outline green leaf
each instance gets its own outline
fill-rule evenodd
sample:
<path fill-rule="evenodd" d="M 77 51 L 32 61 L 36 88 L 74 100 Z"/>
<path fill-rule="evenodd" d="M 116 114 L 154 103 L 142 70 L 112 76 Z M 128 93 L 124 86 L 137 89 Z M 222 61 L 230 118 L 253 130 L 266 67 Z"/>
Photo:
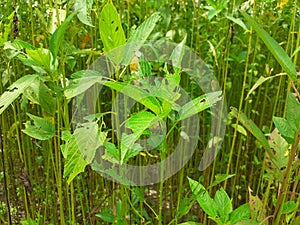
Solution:
<path fill-rule="evenodd" d="M 244 128 L 243 126 L 242 128 L 242 126 L 238 124 L 236 125 L 237 124 L 232 124 L 232 127 L 237 130 L 237 131 L 245 136 L 247 136 L 247 132 Z"/>
<path fill-rule="evenodd" d="M 115 49 L 125 44 L 126 40 L 123 28 L 117 11 L 111 0 L 108 1 L 108 2 L 103 8 L 101 12 L 99 20 L 100 32 L 101 39 L 103 43 L 104 47 L 104 51 L 111 60 L 117 65 L 122 61 L 123 54 L 124 49 L 122 48 Z M 116 52 L 111 50 L 116 49 Z"/>
<path fill-rule="evenodd" d="M 286 119 L 279 117 L 273 117 L 273 121 L 280 134 L 285 138 L 288 143 L 292 144 L 294 141 L 294 136 L 295 132 L 287 121 Z"/>
<path fill-rule="evenodd" d="M 251 195 L 251 191 L 249 191 L 249 210 L 250 208 L 251 219 L 254 219 L 258 221 L 261 221 L 266 218 L 266 208 L 263 204 L 263 203 L 258 196 L 253 196 Z"/>
<path fill-rule="evenodd" d="M 121 165 L 129 159 L 137 155 L 142 151 L 142 147 L 137 143 L 135 143 L 139 138 L 140 137 L 139 133 L 134 133 L 129 135 L 125 133 L 122 133 L 121 144 L 121 152 L 120 163 Z"/>
<path fill-rule="evenodd" d="M 35 79 L 27 89 L 23 92 L 24 96 L 34 103 L 37 104 L 38 104 L 48 113 L 53 115 L 55 113 L 56 109 L 56 100 L 52 95 L 51 90 L 42 82 L 38 79 Z"/>
<path fill-rule="evenodd" d="M 107 81 L 102 83 L 104 84 L 104 85 L 113 89 L 121 92 L 125 95 L 133 99 L 142 104 L 151 110 L 156 114 L 160 114 L 161 108 L 159 101 L 149 93 L 138 87 L 133 85 L 120 82 Z"/>
<path fill-rule="evenodd" d="M 173 67 L 181 68 L 181 64 L 186 48 L 185 44 L 187 36 L 186 34 L 184 38 L 176 47 L 175 47 L 170 57 L 170 60 L 172 60 L 172 63 Z"/>
<path fill-rule="evenodd" d="M 266 31 L 260 27 L 258 23 L 250 16 L 246 13 L 242 11 L 240 11 L 241 13 L 246 19 L 257 33 L 258 35 L 263 41 L 267 47 L 279 63 L 287 73 L 290 79 L 295 82 L 297 79 L 297 72 L 293 63 L 287 54 L 283 49 Z"/>
<path fill-rule="evenodd" d="M 235 23 L 240 26 L 246 31 L 248 31 L 249 30 L 242 20 L 239 18 L 235 18 L 229 15 L 226 15 L 225 17 Z"/>
<path fill-rule="evenodd" d="M 238 111 L 236 108 L 232 107 L 231 106 L 231 110 L 230 114 L 239 120 L 245 128 L 250 131 L 263 146 L 267 151 L 270 151 L 270 147 L 268 142 L 266 138 L 262 132 L 255 124 L 252 120 L 248 119 L 246 115 L 243 113 L 238 113 Z"/>
<path fill-rule="evenodd" d="M 0 100 L 0 114 L 2 114 L 5 109 L 17 98 L 18 98 L 20 94 L 22 94 L 34 81 L 34 80 L 38 78 L 38 75 L 34 74 L 35 75 L 27 75 L 14 82 L 9 88 L 8 86 L 8 91 L 6 91 L 1 95 Z"/>
<path fill-rule="evenodd" d="M 288 214 L 294 212 L 294 210 L 298 209 L 297 208 L 297 203 L 296 203 L 292 201 L 288 201 L 284 203 L 283 208 L 281 213 L 284 214 Z"/>
<path fill-rule="evenodd" d="M 76 0 L 75 3 L 75 10 L 78 10 L 78 12 L 77 16 L 80 21 L 84 24 L 89 26 L 94 27 L 93 23 L 92 25 L 92 20 L 89 14 L 92 8 L 93 2 L 93 0 Z"/>
<path fill-rule="evenodd" d="M 104 144 L 106 152 L 105 153 L 102 157 L 103 159 L 107 160 L 112 163 L 118 163 L 120 162 L 120 158 L 119 151 L 114 144 L 110 142 L 108 142 L 104 143 Z"/>
<path fill-rule="evenodd" d="M 138 134 L 142 135 L 144 131 L 145 130 L 151 127 L 154 123 L 158 121 L 158 117 L 153 114 L 153 113 L 145 111 L 142 111 L 129 118 L 129 120 L 125 123 L 126 127 L 132 129 L 134 133 L 138 133 Z"/>
<path fill-rule="evenodd" d="M 107 134 L 103 133 L 99 133 L 98 130 L 99 128 L 97 123 L 95 122 L 88 122 L 82 124 L 75 129 L 74 134 L 73 134 L 76 140 L 77 144 L 77 146 L 81 152 L 84 158 L 87 163 L 91 163 L 94 158 L 97 148 L 104 145 L 103 144 L 105 140 Z"/>
<path fill-rule="evenodd" d="M 248 98 L 252 92 L 256 89 L 263 83 L 268 80 L 273 78 L 276 77 L 284 75 L 287 75 L 285 74 L 281 74 L 283 73 L 275 75 L 274 76 L 266 77 L 260 76 L 258 80 L 256 82 L 251 88 L 248 93 L 245 99 L 249 99 Z"/>
<path fill-rule="evenodd" d="M 245 220 L 250 219 L 250 213 L 249 204 L 244 204 L 240 206 L 236 209 L 230 214 L 230 224 L 236 225 L 238 221 L 239 222 Z"/>
<path fill-rule="evenodd" d="M 33 50 L 27 49 L 26 48 L 26 52 L 32 61 L 32 65 L 28 65 L 31 66 L 36 66 L 40 67 L 46 71 L 50 73 L 54 68 L 51 64 L 52 64 L 51 55 L 50 51 L 47 49 L 41 48 Z"/>
<path fill-rule="evenodd" d="M 100 218 L 106 222 L 111 223 L 113 223 L 115 219 L 114 215 L 111 215 L 113 214 L 103 212 L 103 213 L 96 214 L 96 216 Z"/>
<path fill-rule="evenodd" d="M 288 95 L 287 112 L 287 116 L 286 114 L 288 125 L 292 128 L 295 133 L 299 130 L 300 126 L 300 105 L 294 94 L 290 93 Z"/>
<path fill-rule="evenodd" d="M 223 188 L 220 188 L 216 193 L 214 197 L 214 200 L 217 207 L 218 214 L 220 217 L 220 218 L 224 223 L 228 221 L 229 217 L 229 215 L 232 211 L 232 205 L 231 201 L 229 197 Z"/>
<path fill-rule="evenodd" d="M 53 57 L 53 60 L 55 63 L 59 49 L 64 37 L 64 35 L 67 29 L 70 22 L 77 12 L 77 10 L 67 17 L 67 18 L 55 31 L 52 36 L 50 40 L 50 44 L 49 48 L 51 52 Z"/>
<path fill-rule="evenodd" d="M 92 70 L 83 70 L 81 71 L 76 72 L 70 76 L 74 79 L 72 79 L 64 92 L 64 94 L 67 99 L 71 99 L 71 98 L 81 94 L 91 87 L 93 85 L 96 83 L 101 83 L 101 82 L 103 78 L 100 73 Z"/>
<path fill-rule="evenodd" d="M 222 92 L 221 91 L 217 91 L 217 92 L 208 93 L 199 97 L 196 98 L 182 106 L 178 113 L 180 115 L 179 116 L 178 120 L 182 120 L 190 117 L 210 107 L 216 103 L 217 102 L 221 100 L 221 96 Z"/>
<path fill-rule="evenodd" d="M 192 192 L 197 198 L 197 202 L 198 202 L 200 206 L 206 214 L 213 218 L 216 218 L 218 214 L 217 212 L 217 208 L 218 208 L 215 202 L 209 195 L 207 191 L 203 185 L 196 181 L 189 178 L 188 179 Z"/>
<path fill-rule="evenodd" d="M 80 173 L 84 171 L 85 168 L 88 164 L 84 159 L 83 155 L 81 153 L 79 147 L 78 149 L 77 141 L 74 135 L 73 135 L 68 131 L 63 131 L 62 134 L 62 138 L 65 142 L 66 143 L 61 145 L 61 149 L 64 159 L 65 157 L 64 170 L 64 178 L 68 178 L 67 179 L 68 184 Z"/>
<path fill-rule="evenodd" d="M 234 174 L 229 174 L 231 175 L 223 174 L 217 174 L 215 177 L 215 179 L 212 183 L 208 188 L 209 189 L 215 186 L 228 179 L 236 175 Z"/>
<path fill-rule="evenodd" d="M 32 119 L 34 124 L 32 125 L 30 121 L 27 121 L 25 124 L 25 129 L 21 130 L 26 134 L 29 135 L 29 136 L 39 140 L 47 140 L 53 137 L 54 136 L 56 131 L 54 125 L 48 120 L 44 118 L 38 117 L 34 115 L 27 113 L 28 116 Z"/>
<path fill-rule="evenodd" d="M 155 27 L 157 22 L 161 19 L 159 12 L 156 12 L 153 14 L 138 27 L 132 34 L 128 40 L 126 46 L 125 55 L 123 60 L 123 64 L 125 65 L 129 65 L 129 64 L 134 56 L 135 56 L 135 52 L 139 50 L 143 45 L 146 40 L 149 36 Z"/>
<path fill-rule="evenodd" d="M 236 225 L 259 225 L 260 223 L 254 220 L 250 219 L 246 220 L 243 220 L 235 224 Z"/>
<path fill-rule="evenodd" d="M 187 222 L 186 222 L 178 224 L 179 225 L 205 225 L 202 223 L 195 222 L 189 221 Z"/>

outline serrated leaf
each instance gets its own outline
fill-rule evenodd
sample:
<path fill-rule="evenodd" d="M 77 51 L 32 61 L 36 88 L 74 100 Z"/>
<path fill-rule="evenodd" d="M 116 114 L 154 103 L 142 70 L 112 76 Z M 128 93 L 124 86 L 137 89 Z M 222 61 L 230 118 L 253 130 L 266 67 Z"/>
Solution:
<path fill-rule="evenodd" d="M 75 10 L 78 10 L 78 12 L 77 16 L 80 21 L 84 24 L 89 26 L 94 27 L 93 23 L 92 25 L 92 20 L 89 14 L 92 8 L 93 2 L 93 0 L 76 0 L 75 3 Z"/>
<path fill-rule="evenodd" d="M 85 160 L 78 147 L 76 139 L 69 131 L 63 131 L 62 134 L 62 138 L 65 142 L 66 143 L 61 145 L 61 149 L 64 159 L 65 157 L 64 170 L 64 178 L 68 178 L 67 179 L 68 184 L 80 173 L 84 171 L 85 168 L 88 164 Z"/>
<path fill-rule="evenodd" d="M 250 219 L 250 213 L 249 204 L 244 204 L 240 206 L 236 209 L 230 214 L 230 224 L 232 224 L 234 225 L 244 220 Z"/>
<path fill-rule="evenodd" d="M 221 96 L 222 92 L 221 91 L 209 93 L 206 94 L 196 98 L 182 106 L 178 113 L 179 117 L 178 120 L 182 120 L 190 117 L 210 107 L 223 98 Z"/>
<path fill-rule="evenodd" d="M 27 75 L 14 82 L 9 88 L 8 86 L 8 91 L 6 91 L 1 95 L 0 100 L 0 114 L 2 114 L 5 109 L 17 98 L 29 87 L 34 80 L 38 78 L 38 75 L 34 74 L 35 75 Z"/>
<path fill-rule="evenodd" d="M 55 63 L 59 49 L 64 37 L 64 35 L 67 29 L 69 24 L 74 16 L 76 15 L 77 11 L 74 12 L 68 16 L 66 20 L 57 28 L 51 37 L 50 42 L 49 48 L 51 52 L 53 57 L 53 60 Z"/>
<path fill-rule="evenodd" d="M 39 140 L 47 140 L 53 137 L 54 136 L 56 131 L 54 125 L 48 120 L 44 118 L 38 117 L 34 115 L 27 113 L 27 115 L 33 120 L 33 124 L 32 126 L 31 121 L 27 121 L 25 124 L 25 129 L 22 130 L 23 132 L 29 136 Z"/>
<path fill-rule="evenodd" d="M 99 20 L 100 32 L 101 39 L 103 43 L 104 47 L 104 51 L 111 60 L 117 65 L 122 61 L 122 59 L 124 52 L 124 48 L 119 48 L 117 47 L 123 46 L 126 42 L 126 40 L 123 28 L 117 11 L 111 0 L 108 1 L 108 2 L 103 8 L 101 12 Z M 116 49 L 116 51 L 112 50 Z"/>
<path fill-rule="evenodd" d="M 295 66 L 287 54 L 283 49 L 266 31 L 260 27 L 258 23 L 250 16 L 246 13 L 242 11 L 240 11 L 241 13 L 250 24 L 257 33 L 258 35 L 263 41 L 274 57 L 287 73 L 290 79 L 295 82 L 297 79 L 297 72 L 295 68 Z"/>

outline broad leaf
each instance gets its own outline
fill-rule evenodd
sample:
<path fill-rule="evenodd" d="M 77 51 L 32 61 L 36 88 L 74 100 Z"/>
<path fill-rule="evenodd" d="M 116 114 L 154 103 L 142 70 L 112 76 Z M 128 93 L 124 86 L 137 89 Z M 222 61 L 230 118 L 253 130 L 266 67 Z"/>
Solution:
<path fill-rule="evenodd" d="M 34 74 L 35 75 L 27 75 L 21 78 L 12 84 L 8 89 L 8 91 L 6 91 L 1 95 L 0 100 L 0 114 L 2 114 L 5 109 L 17 98 L 19 97 L 19 95 L 23 93 L 34 81 L 34 80 L 38 78 L 38 75 Z"/>
<path fill-rule="evenodd" d="M 144 131 L 145 130 L 151 127 L 154 123 L 158 121 L 158 117 L 153 114 L 153 113 L 145 111 L 141 111 L 130 118 L 129 119 L 126 123 L 126 127 L 131 129 L 134 133 L 137 133 L 141 135 Z"/>
<path fill-rule="evenodd" d="M 139 139 L 140 135 L 139 133 L 134 133 L 129 135 L 125 133 L 122 133 L 121 144 L 121 151 L 120 164 L 126 163 L 127 160 L 137 155 L 142 151 L 142 148 L 139 143 L 134 143 Z"/>
<path fill-rule="evenodd" d="M 291 144 L 294 142 L 294 136 L 295 132 L 287 121 L 286 119 L 279 117 L 273 117 L 273 121 L 280 134 L 284 137 L 287 142 Z"/>
<path fill-rule="evenodd" d="M 240 206 L 236 209 L 230 214 L 230 224 L 234 224 L 232 225 L 238 224 L 236 223 L 244 220 L 250 219 L 250 213 L 249 204 L 244 204 Z"/>
<path fill-rule="evenodd" d="M 126 39 L 125 36 L 119 16 L 119 15 L 116 9 L 111 0 L 108 1 L 108 2 L 103 8 L 101 12 L 99 20 L 100 32 L 101 39 L 103 43 L 104 47 L 104 51 L 111 60 L 117 65 L 122 61 L 123 53 L 124 49 L 122 48 L 116 48 L 122 46 L 126 43 Z M 111 50 L 116 49 L 116 52 Z"/>
<path fill-rule="evenodd" d="M 295 66 L 287 54 L 283 49 L 266 31 L 260 27 L 258 23 L 250 16 L 246 13 L 242 11 L 240 11 L 241 13 L 246 19 L 257 33 L 258 35 L 263 41 L 267 47 L 279 63 L 287 73 L 290 79 L 295 82 L 297 79 L 297 72 L 295 68 Z"/>
<path fill-rule="evenodd" d="M 21 130 L 26 134 L 29 135 L 29 136 L 39 140 L 47 140 L 53 137 L 54 136 L 56 131 L 54 125 L 48 120 L 44 118 L 38 117 L 28 113 L 27 114 L 33 121 L 33 126 L 30 120 L 25 123 L 25 129 Z"/>
<path fill-rule="evenodd" d="M 88 164 L 84 159 L 84 158 L 78 147 L 76 139 L 69 131 L 63 131 L 62 134 L 62 138 L 65 142 L 66 143 L 61 145 L 61 149 L 64 159 L 65 157 L 64 170 L 64 178 L 67 178 L 67 182 L 70 183 L 79 173 L 83 172 L 85 168 Z"/>
<path fill-rule="evenodd" d="M 220 188 L 216 193 L 214 197 L 214 200 L 217 207 L 218 214 L 223 222 L 227 222 L 229 218 L 229 215 L 232 211 L 232 205 L 231 201 L 229 197 L 223 188 Z"/>
<path fill-rule="evenodd" d="M 216 218 L 218 214 L 217 211 L 217 206 L 215 202 L 209 195 L 207 191 L 203 185 L 196 181 L 189 178 L 188 179 L 191 189 L 193 193 L 197 198 L 197 202 L 198 202 L 200 206 L 206 214 L 213 218 Z"/>
<path fill-rule="evenodd" d="M 89 70 L 83 70 L 75 73 L 70 76 L 73 78 L 70 82 L 69 86 L 66 89 L 64 93 L 65 97 L 68 99 L 69 99 L 76 96 L 81 94 L 91 87 L 93 85 L 96 83 L 100 83 L 101 82 L 103 78 L 100 73 L 95 71 Z"/>

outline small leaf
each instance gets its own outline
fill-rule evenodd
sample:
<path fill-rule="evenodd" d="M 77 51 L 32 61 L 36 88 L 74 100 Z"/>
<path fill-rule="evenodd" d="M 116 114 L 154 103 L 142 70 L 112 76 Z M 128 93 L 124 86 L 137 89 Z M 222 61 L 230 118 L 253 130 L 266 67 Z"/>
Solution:
<path fill-rule="evenodd" d="M 228 179 L 236 175 L 234 174 L 229 174 L 231 175 L 223 174 L 217 174 L 215 177 L 214 181 L 212 183 L 208 188 L 209 189 L 215 186 Z"/>
<path fill-rule="evenodd" d="M 300 126 L 300 105 L 294 94 L 290 93 L 288 95 L 287 112 L 287 116 L 286 116 L 288 124 L 292 128 L 294 132 L 297 132 L 299 130 Z"/>
<path fill-rule="evenodd" d="M 258 23 L 250 16 L 246 13 L 242 11 L 240 11 L 241 13 L 246 19 L 257 33 L 258 35 L 263 41 L 267 47 L 268 48 L 279 63 L 287 73 L 290 79 L 295 82 L 297 79 L 297 72 L 295 68 L 295 66 L 287 54 L 283 49 L 266 31 L 260 27 Z"/>
<path fill-rule="evenodd" d="M 34 74 L 35 75 L 27 75 L 14 82 L 9 88 L 8 86 L 8 91 L 6 91 L 1 95 L 0 100 L 0 114 L 2 114 L 5 109 L 17 98 L 18 98 L 20 94 L 21 94 L 31 85 L 34 80 L 38 78 L 38 75 Z"/>
<path fill-rule="evenodd" d="M 34 124 L 32 125 L 30 121 L 27 121 L 25 124 L 25 129 L 21 130 L 26 134 L 29 135 L 29 136 L 39 140 L 47 140 L 53 137 L 54 136 L 56 131 L 54 125 L 48 120 L 44 118 L 38 117 L 28 113 L 26 114 L 32 119 Z"/>
<path fill-rule="evenodd" d="M 237 130 L 237 131 L 245 136 L 247 136 L 247 132 L 246 132 L 245 128 L 238 124 L 237 123 L 237 127 L 236 124 L 232 124 L 232 127 Z"/>
<path fill-rule="evenodd" d="M 241 19 L 232 17 L 233 16 L 227 15 L 226 14 L 226 18 L 230 20 L 240 26 L 246 31 L 248 31 L 249 30 Z"/>
<path fill-rule="evenodd" d="M 100 213 L 95 215 L 100 218 L 106 222 L 111 223 L 113 223 L 115 219 L 114 215 L 113 215 L 109 213 Z"/>
<path fill-rule="evenodd" d="M 178 120 L 182 120 L 190 117 L 210 107 L 216 103 L 217 102 L 221 100 L 221 96 L 222 92 L 220 91 L 216 92 L 208 93 L 206 94 L 196 98 L 182 106 L 178 113 L 180 115 L 179 116 Z"/>
<path fill-rule="evenodd" d="M 284 203 L 282 211 L 282 214 L 288 214 L 294 212 L 295 209 L 296 211 L 297 207 L 297 203 L 296 203 L 292 201 L 288 201 Z"/>

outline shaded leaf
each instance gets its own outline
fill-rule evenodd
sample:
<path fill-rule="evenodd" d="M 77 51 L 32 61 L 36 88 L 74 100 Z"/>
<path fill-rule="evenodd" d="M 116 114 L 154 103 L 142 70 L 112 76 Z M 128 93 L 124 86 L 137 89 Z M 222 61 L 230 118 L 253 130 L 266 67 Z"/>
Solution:
<path fill-rule="evenodd" d="M 230 214 L 230 224 L 236 225 L 238 221 L 239 222 L 245 220 L 250 219 L 250 213 L 249 204 L 244 204 L 240 206 L 236 209 Z"/>
<path fill-rule="evenodd" d="M 242 11 L 240 11 L 241 13 L 246 19 L 257 33 L 258 35 L 263 41 L 267 47 L 279 63 L 287 73 L 290 79 L 295 82 L 297 76 L 297 72 L 293 63 L 287 54 L 283 49 L 266 31 L 260 27 L 258 23 L 250 16 L 246 13 Z"/>
<path fill-rule="evenodd" d="M 214 201 L 217 207 L 218 215 L 219 215 L 221 220 L 225 222 L 228 221 L 229 217 L 229 215 L 232 211 L 232 204 L 230 199 L 228 195 L 223 188 L 220 188 L 216 193 L 214 197 Z"/>
<path fill-rule="evenodd" d="M 246 31 L 249 30 L 242 20 L 239 18 L 235 18 L 229 15 L 226 15 L 226 18 L 230 20 L 240 26 Z"/>
<path fill-rule="evenodd" d="M 32 126 L 31 121 L 27 121 L 25 124 L 25 129 L 21 130 L 26 134 L 29 135 L 29 136 L 39 140 L 47 140 L 53 137 L 54 136 L 56 131 L 54 125 L 48 120 L 44 118 L 38 117 L 34 115 L 27 113 L 27 115 L 33 120 L 33 124 Z"/>
<path fill-rule="evenodd" d="M 93 0 L 76 0 L 75 3 L 75 10 L 78 10 L 78 12 L 77 16 L 80 21 L 86 25 L 93 27 L 95 26 L 92 23 L 92 22 L 91 18 L 89 14 L 93 4 Z"/>

